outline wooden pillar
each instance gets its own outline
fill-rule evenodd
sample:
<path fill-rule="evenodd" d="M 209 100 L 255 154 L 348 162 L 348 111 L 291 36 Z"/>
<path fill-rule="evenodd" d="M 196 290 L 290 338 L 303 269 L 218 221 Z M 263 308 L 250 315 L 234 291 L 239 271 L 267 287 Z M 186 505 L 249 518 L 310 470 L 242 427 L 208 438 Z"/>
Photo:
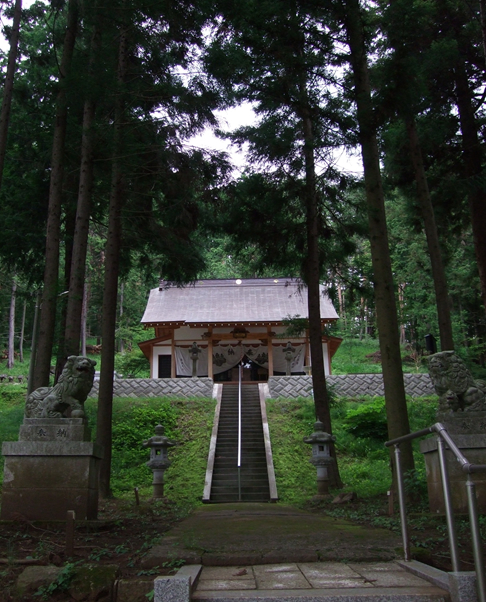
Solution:
<path fill-rule="evenodd" d="M 268 361 L 268 369 L 269 377 L 274 375 L 273 358 L 273 344 L 271 333 L 271 327 L 267 325 L 267 333 Z"/>
<path fill-rule="evenodd" d="M 171 353 L 171 378 L 175 379 L 177 377 L 176 368 L 176 364 L 175 343 L 175 330 L 172 331 Z"/>
<path fill-rule="evenodd" d="M 208 341 L 208 377 L 212 379 L 214 378 L 213 369 L 213 343 L 212 330 L 212 326 L 209 326 L 209 331 L 210 335 Z"/>

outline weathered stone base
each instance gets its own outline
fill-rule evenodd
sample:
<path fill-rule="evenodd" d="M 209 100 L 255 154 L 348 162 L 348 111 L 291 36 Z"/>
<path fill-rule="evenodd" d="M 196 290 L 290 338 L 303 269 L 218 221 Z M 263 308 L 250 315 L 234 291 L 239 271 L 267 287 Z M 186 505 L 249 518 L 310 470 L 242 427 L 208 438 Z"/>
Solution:
<path fill-rule="evenodd" d="M 423 440 L 420 444 L 420 450 L 425 456 L 430 511 L 443 514 L 445 510 L 436 437 Z M 466 484 L 467 474 L 462 471 L 461 466 L 451 451 L 447 447 L 446 452 L 447 465 L 451 489 L 452 502 L 455 511 L 459 513 L 468 513 L 468 508 Z M 468 461 L 474 464 L 486 464 L 486 435 L 460 435 L 454 434 L 453 439 L 456 444 Z M 476 485 L 477 504 L 479 513 L 486 513 L 486 473 L 474 473 L 473 478 Z"/>
<path fill-rule="evenodd" d="M 30 520 L 65 520 L 67 511 L 74 510 L 78 520 L 88 519 L 93 520 L 97 518 L 98 496 L 98 481 L 99 461 L 102 455 L 98 445 L 84 441 L 49 441 L 45 442 L 31 441 L 20 441 L 16 442 L 5 442 L 2 447 L 2 453 L 5 458 L 5 464 L 0 519 L 11 520 L 20 514 Z"/>

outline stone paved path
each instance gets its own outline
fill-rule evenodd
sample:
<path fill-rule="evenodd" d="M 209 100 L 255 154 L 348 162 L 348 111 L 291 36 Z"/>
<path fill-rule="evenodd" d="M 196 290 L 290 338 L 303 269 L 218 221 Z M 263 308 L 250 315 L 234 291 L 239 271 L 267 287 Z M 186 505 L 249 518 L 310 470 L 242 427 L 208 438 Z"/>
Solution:
<path fill-rule="evenodd" d="M 240 567 L 204 567 L 200 576 L 196 591 L 235 590 L 303 589 L 338 588 L 362 588 L 420 586 L 433 587 L 430 583 L 407 572 L 396 563 L 346 563 L 321 562 L 317 563 L 289 563 Z"/>
<path fill-rule="evenodd" d="M 153 547 L 144 560 L 144 568 L 159 566 L 174 560 L 183 560 L 188 564 L 201 564 L 205 566 L 226 566 L 327 561 L 388 561 L 400 557 L 401 540 L 399 536 L 387 530 L 360 526 L 341 519 L 337 519 L 279 504 L 240 503 L 206 505 L 199 508 L 165 535 L 159 545 Z"/>
<path fill-rule="evenodd" d="M 196 587 L 190 599 L 194 602 L 319 602 L 449 602 L 449 597 L 443 577 L 430 579 L 430 566 L 410 573 L 410 563 L 401 562 L 401 538 L 388 530 L 367 527 L 278 504 L 240 504 L 208 504 L 199 508 L 165 535 L 159 545 L 153 547 L 144 560 L 144 567 L 155 567 L 171 561 L 184 560 L 186 564 L 181 570 L 181 576 L 196 571 L 200 579 L 195 578 Z M 168 587 L 178 586 L 178 582 L 171 583 L 169 578 L 161 578 Z M 162 595 L 160 600 L 166 602 L 180 598 Z"/>

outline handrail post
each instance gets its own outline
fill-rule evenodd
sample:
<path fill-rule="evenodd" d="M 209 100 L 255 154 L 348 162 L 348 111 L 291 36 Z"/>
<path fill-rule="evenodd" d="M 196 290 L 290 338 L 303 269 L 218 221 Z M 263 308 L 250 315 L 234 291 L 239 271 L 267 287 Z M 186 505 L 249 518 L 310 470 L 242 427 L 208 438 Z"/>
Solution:
<path fill-rule="evenodd" d="M 478 599 L 479 602 L 486 602 L 486 585 L 484 569 L 483 555 L 481 542 L 480 529 L 478 519 L 475 484 L 472 480 L 470 474 L 468 474 L 466 485 L 471 533 L 474 559 L 475 564 Z"/>
<path fill-rule="evenodd" d="M 242 406 L 242 365 L 240 361 L 239 368 L 239 378 L 238 401 L 238 456 L 237 460 L 238 480 L 238 500 L 241 501 L 241 451 L 242 417 L 241 404 Z"/>
<path fill-rule="evenodd" d="M 437 439 L 438 453 L 441 475 L 444 499 L 445 512 L 448 531 L 452 568 L 454 572 L 460 571 L 460 566 L 457 541 L 451 494 L 449 477 L 448 475 L 447 460 L 445 454 L 445 444 L 439 432 Z"/>
<path fill-rule="evenodd" d="M 405 495 L 403 477 L 401 462 L 401 452 L 399 444 L 395 444 L 395 459 L 397 482 L 400 511 L 400 519 L 404 552 L 404 559 L 408 562 L 410 559 L 410 542 L 409 542 L 405 502 Z"/>

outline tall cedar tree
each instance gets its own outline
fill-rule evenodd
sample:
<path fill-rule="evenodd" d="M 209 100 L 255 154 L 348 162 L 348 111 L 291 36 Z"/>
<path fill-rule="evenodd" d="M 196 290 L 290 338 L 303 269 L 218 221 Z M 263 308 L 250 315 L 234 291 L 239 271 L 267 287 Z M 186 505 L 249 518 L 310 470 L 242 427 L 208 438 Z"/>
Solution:
<path fill-rule="evenodd" d="M 359 0 L 343 0 L 343 20 L 350 51 L 350 60 L 353 76 L 359 135 L 363 162 L 368 214 L 369 233 L 374 280 L 375 299 L 385 394 L 388 431 L 389 438 L 394 439 L 410 432 L 401 362 L 399 333 L 395 293 L 388 241 L 383 191 L 376 134 L 376 125 L 371 96 L 365 39 L 363 28 L 363 18 Z M 402 444 L 402 463 L 404 471 L 413 470 L 414 464 L 411 444 Z"/>
<path fill-rule="evenodd" d="M 116 316 L 122 228 L 121 218 L 122 208 L 125 198 L 125 186 L 122 161 L 126 103 L 124 90 L 128 61 L 128 43 L 126 26 L 121 25 L 119 36 L 119 53 L 117 75 L 118 88 L 115 101 L 115 109 L 113 129 L 113 145 L 112 178 L 108 219 L 108 230 L 105 251 L 105 262 L 103 299 L 102 348 L 100 382 L 97 417 L 97 442 L 103 446 L 104 454 L 100 467 L 100 495 L 105 498 L 111 496 L 110 485 L 112 437 L 112 414 Z"/>
<path fill-rule="evenodd" d="M 69 0 L 68 6 L 66 30 L 59 73 L 56 117 L 52 149 L 50 189 L 46 236 L 46 243 L 44 281 L 40 324 L 35 366 L 33 378 L 33 389 L 48 385 L 55 330 L 58 289 L 60 246 L 61 215 L 63 196 L 64 156 L 68 111 L 65 86 L 73 55 L 78 25 L 78 0 Z"/>
<path fill-rule="evenodd" d="M 94 6 L 94 24 L 90 48 L 89 69 L 86 98 L 84 103 L 83 116 L 81 150 L 81 159 L 73 245 L 70 271 L 69 290 L 66 312 L 66 324 L 64 340 L 64 352 L 62 356 L 62 363 L 71 355 L 77 355 L 80 351 L 81 326 L 83 310 L 87 251 L 93 187 L 94 169 L 93 153 L 96 100 L 97 89 L 92 82 L 95 65 L 101 45 L 101 34 L 97 8 Z"/>
<path fill-rule="evenodd" d="M 107 240 L 105 248 L 102 323 L 102 361 L 98 412 L 97 441 L 105 448 L 105 456 L 101 464 L 100 493 L 105 497 L 110 495 L 111 428 L 118 282 L 133 263 L 135 252 L 153 280 L 154 275 L 183 284 L 193 280 L 204 266 L 200 252 L 193 243 L 191 236 L 197 225 L 198 204 L 218 193 L 213 188 L 227 168 L 226 163 L 197 151 L 183 149 L 183 140 L 215 120 L 211 109 L 217 107 L 218 97 L 206 84 L 204 78 L 195 73 L 187 83 L 178 70 L 178 66 L 189 67 L 196 45 L 200 44 L 205 17 L 204 4 L 180 6 L 180 11 L 165 14 L 158 5 L 125 2 L 119 14 L 120 31 L 112 147 L 112 177 Z M 153 27 L 146 27 L 151 20 Z"/>
<path fill-rule="evenodd" d="M 335 258 L 326 253 L 333 244 L 328 241 L 340 231 L 334 240 L 336 249 L 344 237 L 343 247 L 350 246 L 343 225 L 329 224 L 334 192 L 324 201 L 326 194 L 332 187 L 329 175 L 336 177 L 332 169 L 322 168 L 322 162 L 327 166 L 329 149 L 339 144 L 338 129 L 344 118 L 340 107 L 335 104 L 329 91 L 330 71 L 325 63 L 332 45 L 329 34 L 319 23 L 324 19 L 322 7 L 309 8 L 305 3 L 290 1 L 281 3 L 276 13 L 274 3 L 248 1 L 235 6 L 220 2 L 224 23 L 215 37 L 215 42 L 206 62 L 230 99 L 253 101 L 259 120 L 258 126 L 239 129 L 231 137 L 240 144 L 249 143 L 250 153 L 255 162 L 268 168 L 259 180 L 264 187 L 257 194 L 252 210 L 251 232 L 238 220 L 239 233 L 235 232 L 230 219 L 225 219 L 227 231 L 244 243 L 244 235 L 248 236 L 246 243 L 254 241 L 265 258 L 266 266 L 294 268 L 307 286 L 310 343 L 312 362 L 312 377 L 316 415 L 328 432 L 332 432 L 323 356 L 319 282 Z M 304 230 L 297 234 L 298 242 L 283 239 L 281 230 L 274 239 L 276 218 L 280 224 L 287 218 L 294 220 L 296 212 Z M 250 190 L 260 177 L 255 173 L 236 187 L 239 204 L 243 190 Z M 290 255 L 282 246 L 295 248 L 294 244 L 301 249 L 286 266 L 283 258 Z M 269 213 L 257 204 L 264 194 L 266 203 L 276 201 Z M 338 468 L 330 478 L 333 486 L 341 485 Z M 291 231 L 295 222 L 283 225 L 283 231 Z M 321 162 L 319 178 L 317 174 L 316 160 Z M 337 181 L 343 184 L 344 179 L 338 177 Z M 253 204 L 248 198 L 244 205 Z"/>
<path fill-rule="evenodd" d="M 426 99 L 427 77 L 421 67 L 427 47 L 430 43 L 430 29 L 427 25 L 429 14 L 425 3 L 416 3 L 411 8 L 409 3 L 402 0 L 395 0 L 386 5 L 381 24 L 385 33 L 384 43 L 391 53 L 387 53 L 383 66 L 384 72 L 383 78 L 386 84 L 382 86 L 380 95 L 385 97 L 384 104 L 388 112 L 395 112 L 405 124 L 411 161 L 416 185 L 416 195 L 424 226 L 430 259 L 436 300 L 441 350 L 454 350 L 451 314 L 451 304 L 434 210 L 430 193 L 416 117 Z"/>
<path fill-rule="evenodd" d="M 20 24 L 22 12 L 22 0 L 16 0 L 14 10 L 7 67 L 5 79 L 2 103 L 0 114 L 0 188 L 1 188 L 7 145 L 7 139 L 10 116 L 15 74 L 17 61 L 18 46 L 20 31 Z"/>

